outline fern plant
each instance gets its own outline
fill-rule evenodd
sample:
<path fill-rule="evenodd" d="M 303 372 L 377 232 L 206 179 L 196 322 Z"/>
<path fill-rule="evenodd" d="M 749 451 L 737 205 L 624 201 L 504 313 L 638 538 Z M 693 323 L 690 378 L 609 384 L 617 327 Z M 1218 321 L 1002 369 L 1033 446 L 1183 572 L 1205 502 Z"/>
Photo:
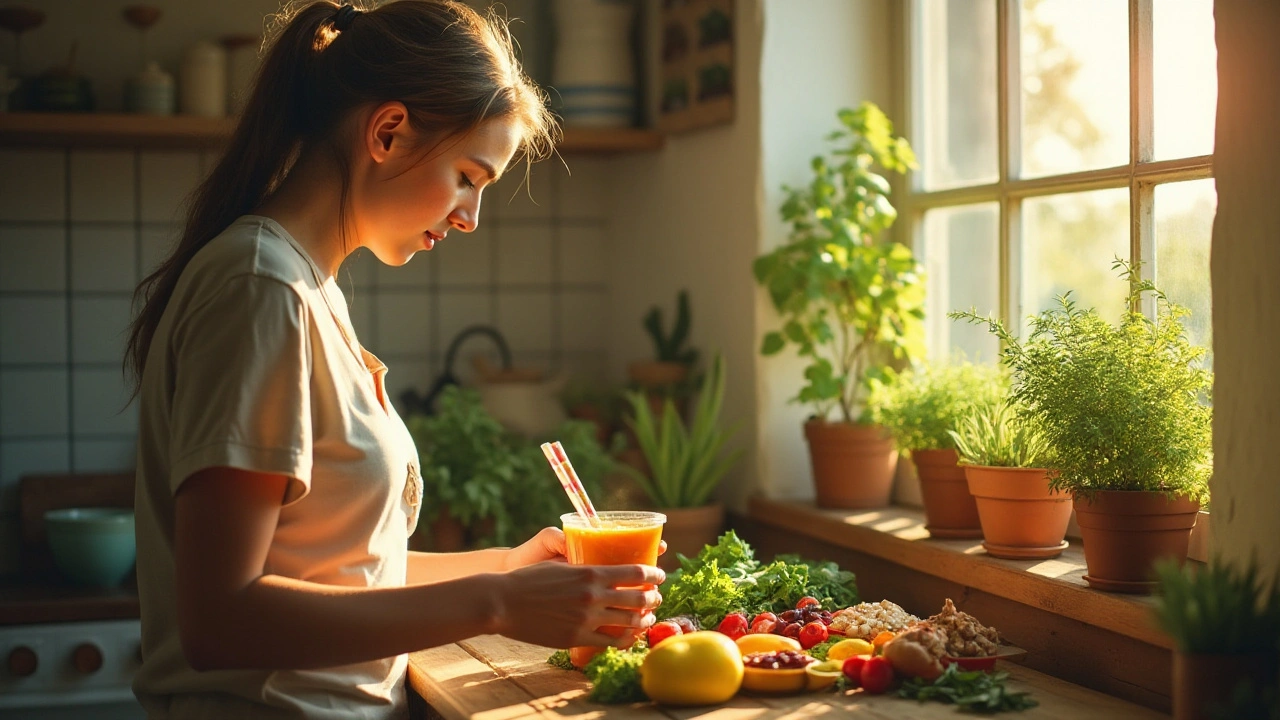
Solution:
<path fill-rule="evenodd" d="M 1073 492 L 1087 498 L 1099 490 L 1155 491 L 1206 502 L 1211 468 L 1211 373 L 1201 366 L 1205 350 L 1189 343 L 1181 321 L 1189 312 L 1172 302 L 1149 281 L 1139 279 L 1137 267 L 1119 259 L 1113 266 L 1132 288 L 1121 321 L 1114 326 L 1093 309 L 1082 310 L 1067 294 L 1059 298 L 1057 306 L 1032 317 L 1030 337 L 1020 342 L 997 319 L 978 316 L 974 310 L 950 313 L 950 317 L 986 325 L 1003 342 L 1002 361 L 1012 372 L 1012 398 L 1023 416 L 1041 429 L 1054 455 L 1053 489 Z M 1156 313 L 1152 319 L 1135 310 L 1146 292 L 1155 297 Z"/>
<path fill-rule="evenodd" d="M 866 101 L 855 110 L 843 109 L 837 114 L 842 127 L 827 137 L 837 144 L 830 157 L 813 157 L 811 183 L 801 187 L 786 187 L 780 214 L 791 227 L 787 242 L 753 261 L 753 274 L 783 319 L 783 329 L 765 334 L 760 353 L 774 356 L 790 344 L 806 362 L 803 387 L 792 401 L 812 406 L 817 417 L 826 418 L 838 407 L 843 422 L 869 421 L 863 402 L 870 391 L 870 381 L 891 361 L 906 361 L 923 353 L 924 290 L 921 269 L 910 249 L 899 243 L 882 241 L 879 236 L 897 219 L 886 178 L 872 170 L 874 164 L 899 174 L 916 165 L 914 155 L 905 138 L 894 137 L 892 123 L 878 107 Z"/>
<path fill-rule="evenodd" d="M 1010 403 L 1002 401 L 986 403 L 972 409 L 958 421 L 956 429 L 948 431 L 960 457 L 961 464 L 996 467 L 1023 468 L 1043 468 L 1049 465 L 1050 449 L 1042 433 L 1030 422 L 1020 417 Z"/>
<path fill-rule="evenodd" d="M 908 370 L 888 382 L 876 383 L 868 402 L 872 420 L 885 426 L 895 439 L 899 448 L 907 450 L 943 450 L 957 447 L 951 430 L 977 407 L 996 404 L 1006 395 L 1008 386 L 1007 374 L 1000 367 L 962 362 L 945 363 L 924 363 Z"/>
<path fill-rule="evenodd" d="M 1192 568 L 1167 559 L 1157 564 L 1158 596 L 1154 611 L 1159 626 L 1172 637 L 1179 650 L 1186 653 L 1219 654 L 1280 653 L 1280 584 L 1274 580 L 1267 588 L 1260 578 L 1256 560 L 1240 571 L 1218 558 L 1201 568 Z"/>
<path fill-rule="evenodd" d="M 718 427 L 725 387 L 724 357 L 717 354 L 709 370 L 692 416 L 691 426 L 686 427 L 671 399 L 665 400 L 660 418 L 656 418 L 645 395 L 638 392 L 628 392 L 626 396 L 634 416 L 628 420 L 650 469 L 649 477 L 624 464 L 621 469 L 634 479 L 657 506 L 667 508 L 699 507 L 706 504 L 722 478 L 742 455 L 741 449 L 726 453 L 723 446 L 737 429 L 727 432 Z"/>

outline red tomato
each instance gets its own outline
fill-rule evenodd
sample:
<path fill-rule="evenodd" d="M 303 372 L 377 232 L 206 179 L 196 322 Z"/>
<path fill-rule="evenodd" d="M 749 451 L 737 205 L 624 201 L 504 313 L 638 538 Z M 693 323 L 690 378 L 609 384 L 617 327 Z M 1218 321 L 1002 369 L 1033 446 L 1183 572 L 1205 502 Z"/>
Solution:
<path fill-rule="evenodd" d="M 803 649 L 808 649 L 828 639 L 828 631 L 826 626 L 820 621 L 813 621 L 803 626 L 799 633 L 798 639 Z"/>
<path fill-rule="evenodd" d="M 746 617 L 743 613 L 731 613 L 722 620 L 717 629 L 721 633 L 736 641 L 740 637 L 747 634 L 749 629 Z"/>
<path fill-rule="evenodd" d="M 773 633 L 778 626 L 776 621 L 761 617 L 757 617 L 751 624 L 750 629 L 750 633 L 757 634 L 766 634 Z"/>
<path fill-rule="evenodd" d="M 868 655 L 857 655 L 847 658 L 842 665 L 842 672 L 850 684 L 856 687 L 861 685 L 861 674 L 863 666 L 869 657 Z"/>
<path fill-rule="evenodd" d="M 866 660 L 861 669 L 860 676 L 862 688 L 867 692 L 873 694 L 879 694 L 885 692 L 894 681 L 894 673 L 890 661 L 882 656 L 874 656 Z"/>
<path fill-rule="evenodd" d="M 778 620 L 778 616 L 771 612 L 766 611 L 758 614 L 751 620 L 751 624 L 753 625 L 763 619 L 767 619 L 776 623 Z"/>
<path fill-rule="evenodd" d="M 679 624 L 670 620 L 656 623 L 648 629 L 647 634 L 648 643 L 651 648 L 656 646 L 664 640 L 670 637 L 683 634 L 683 630 Z"/>
<path fill-rule="evenodd" d="M 792 622 L 786 624 L 781 633 L 784 636 L 798 639 L 801 628 L 801 624 Z"/>
<path fill-rule="evenodd" d="M 796 609 L 799 610 L 811 605 L 816 606 L 820 604 L 818 600 L 811 596 L 804 596 L 796 603 Z"/>

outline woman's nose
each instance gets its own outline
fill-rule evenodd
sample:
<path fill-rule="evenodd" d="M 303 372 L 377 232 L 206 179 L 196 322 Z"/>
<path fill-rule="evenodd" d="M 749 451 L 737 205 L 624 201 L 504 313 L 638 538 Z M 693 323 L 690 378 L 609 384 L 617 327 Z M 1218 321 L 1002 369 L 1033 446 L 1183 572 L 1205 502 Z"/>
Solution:
<path fill-rule="evenodd" d="M 475 230 L 478 224 L 479 212 L 479 204 L 477 203 L 472 206 L 464 205 L 459 206 L 449 215 L 449 220 L 452 227 L 460 231 L 469 233 Z"/>

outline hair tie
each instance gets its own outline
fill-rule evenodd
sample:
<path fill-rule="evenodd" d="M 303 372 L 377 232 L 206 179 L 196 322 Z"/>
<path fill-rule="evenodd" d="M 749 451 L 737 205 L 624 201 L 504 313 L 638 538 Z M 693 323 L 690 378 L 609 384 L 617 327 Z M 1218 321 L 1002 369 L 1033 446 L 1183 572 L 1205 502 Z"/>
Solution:
<path fill-rule="evenodd" d="M 332 21 L 334 29 L 340 32 L 346 31 L 351 25 L 354 20 L 362 12 L 353 6 L 343 4 L 336 11 Z"/>

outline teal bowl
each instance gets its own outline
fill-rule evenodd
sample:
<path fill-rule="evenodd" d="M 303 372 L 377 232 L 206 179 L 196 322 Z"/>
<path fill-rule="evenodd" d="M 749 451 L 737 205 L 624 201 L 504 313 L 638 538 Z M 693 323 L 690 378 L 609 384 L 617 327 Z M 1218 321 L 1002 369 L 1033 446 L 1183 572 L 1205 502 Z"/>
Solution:
<path fill-rule="evenodd" d="M 133 510 L 119 508 L 69 508 L 47 511 L 44 516 L 49 545 L 56 567 L 69 579 L 78 585 L 89 587 L 112 588 L 120 586 L 129 574 L 136 560 Z"/>

